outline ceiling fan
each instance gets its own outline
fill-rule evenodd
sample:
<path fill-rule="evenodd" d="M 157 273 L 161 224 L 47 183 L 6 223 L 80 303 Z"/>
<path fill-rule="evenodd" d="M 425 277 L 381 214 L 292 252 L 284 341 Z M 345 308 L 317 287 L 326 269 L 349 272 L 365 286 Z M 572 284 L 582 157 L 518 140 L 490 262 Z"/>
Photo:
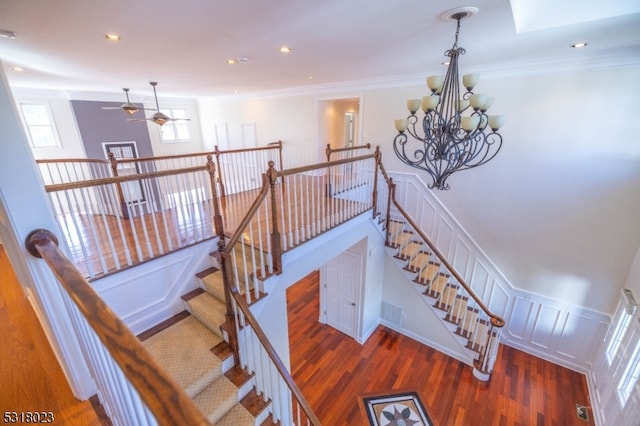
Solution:
<path fill-rule="evenodd" d="M 157 82 L 150 82 L 150 84 L 153 88 L 156 105 L 156 111 L 151 118 L 141 119 L 126 119 L 129 121 L 144 121 L 149 120 L 161 126 L 165 124 L 166 122 L 171 121 L 191 121 L 187 118 L 172 118 L 161 112 L 160 112 L 156 90 Z"/>
<path fill-rule="evenodd" d="M 138 111 L 141 110 L 146 109 L 136 106 L 135 104 L 131 103 L 129 98 L 128 91 L 129 93 L 129 88 L 124 88 L 122 89 L 125 93 L 126 97 L 126 103 L 123 104 L 117 107 L 102 107 L 102 109 L 106 110 L 110 110 L 121 109 L 130 115 L 132 115 Z"/>

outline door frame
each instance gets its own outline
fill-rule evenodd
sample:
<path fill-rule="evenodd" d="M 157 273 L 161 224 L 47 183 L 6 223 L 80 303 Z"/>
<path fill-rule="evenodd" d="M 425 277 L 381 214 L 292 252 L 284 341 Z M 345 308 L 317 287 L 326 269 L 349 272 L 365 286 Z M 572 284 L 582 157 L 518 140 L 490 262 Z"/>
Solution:
<path fill-rule="evenodd" d="M 363 292 L 366 268 L 366 251 L 367 249 L 366 238 L 350 247 L 328 262 L 320 266 L 319 268 L 319 322 L 323 324 L 328 325 L 326 312 L 327 308 L 327 289 L 326 285 L 327 275 L 327 266 L 329 262 L 340 256 L 350 256 L 357 259 L 354 273 L 357 277 L 356 287 L 354 292 L 356 308 L 355 314 L 354 335 L 352 336 L 356 341 L 361 342 L 362 338 Z"/>

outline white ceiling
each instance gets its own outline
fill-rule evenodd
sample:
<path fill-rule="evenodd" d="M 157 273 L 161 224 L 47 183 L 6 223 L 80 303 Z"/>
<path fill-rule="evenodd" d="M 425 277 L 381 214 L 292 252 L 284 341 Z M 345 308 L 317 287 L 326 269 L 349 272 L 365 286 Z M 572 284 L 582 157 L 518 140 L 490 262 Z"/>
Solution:
<path fill-rule="evenodd" d="M 348 0 L 209 1 L 129 0 L 0 0 L 0 29 L 16 31 L 16 39 L 0 38 L 0 55 L 10 84 L 14 87 L 64 90 L 68 93 L 107 92 L 115 95 L 122 87 L 131 88 L 132 100 L 152 93 L 148 81 L 158 81 L 160 95 L 179 97 L 224 96 L 238 94 L 269 93 L 303 87 L 335 85 L 341 83 L 390 81 L 444 72 L 442 53 L 454 43 L 455 23 L 437 19 L 443 11 L 460 6 L 476 6 L 480 13 L 462 23 L 459 44 L 468 51 L 460 60 L 462 70 L 501 73 L 544 71 L 569 68 L 640 63 L 640 0 L 476 0 L 472 3 L 460 0 Z M 230 65 L 224 63 L 228 58 L 248 57 L 249 62 Z M 589 41 L 587 49 L 571 49 L 569 45 L 579 41 Z M 104 33 L 116 33 L 123 39 L 119 42 L 108 42 Z M 277 51 L 283 44 L 294 50 L 286 55 Z M 23 67 L 23 72 L 12 71 L 13 66 Z"/>

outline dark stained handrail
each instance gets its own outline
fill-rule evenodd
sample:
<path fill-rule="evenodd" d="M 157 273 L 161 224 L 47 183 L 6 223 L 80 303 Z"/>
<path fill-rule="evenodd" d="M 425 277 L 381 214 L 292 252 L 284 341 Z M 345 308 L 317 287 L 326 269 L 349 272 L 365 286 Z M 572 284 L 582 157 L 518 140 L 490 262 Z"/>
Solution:
<path fill-rule="evenodd" d="M 446 259 L 446 258 L 437 248 L 400 204 L 395 197 L 395 185 L 389 177 L 381 163 L 379 164 L 386 181 L 389 186 L 390 198 L 397 210 L 401 213 L 404 218 L 418 234 L 456 279 L 477 304 L 487 315 L 490 319 L 492 325 L 496 327 L 502 327 L 506 324 L 504 319 L 491 311 L 476 294 L 451 264 Z"/>
<path fill-rule="evenodd" d="M 25 243 L 29 253 L 44 260 L 50 268 L 97 336 L 160 424 L 189 425 L 209 425 L 207 419 L 197 408 L 191 399 L 179 386 L 157 363 L 122 321 L 113 312 L 74 266 L 58 248 L 56 238 L 49 230 L 37 229 L 30 233 Z"/>
<path fill-rule="evenodd" d="M 322 163 L 307 166 L 303 166 L 299 167 L 276 171 L 277 177 L 287 176 L 304 172 L 327 168 L 333 166 L 349 163 L 372 158 L 376 158 L 375 154 L 368 154 L 365 155 Z"/>
<path fill-rule="evenodd" d="M 372 144 L 368 143 L 365 145 L 360 145 L 356 146 L 339 148 L 333 149 L 330 144 L 327 144 L 325 151 L 327 157 L 327 161 L 330 161 L 330 158 L 333 153 L 352 151 L 363 149 L 370 149 Z"/>
<path fill-rule="evenodd" d="M 98 186 L 108 184 L 115 184 L 132 181 L 136 181 L 153 178 L 204 171 L 208 171 L 209 169 L 207 165 L 202 166 L 191 167 L 167 170 L 151 172 L 139 173 L 129 175 L 109 177 L 76 181 L 77 182 L 45 185 L 46 192 L 54 192 L 87 187 Z"/>

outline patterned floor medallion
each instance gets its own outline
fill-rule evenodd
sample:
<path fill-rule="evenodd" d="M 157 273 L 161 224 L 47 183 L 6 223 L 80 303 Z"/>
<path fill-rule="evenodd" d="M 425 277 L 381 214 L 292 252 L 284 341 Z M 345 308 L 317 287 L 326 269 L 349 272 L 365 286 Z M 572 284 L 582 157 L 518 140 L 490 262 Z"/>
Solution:
<path fill-rule="evenodd" d="M 366 410 L 370 425 L 375 426 L 431 426 L 432 424 L 426 411 L 416 392 L 402 392 L 404 393 L 369 396 L 363 398 L 364 405 Z"/>

